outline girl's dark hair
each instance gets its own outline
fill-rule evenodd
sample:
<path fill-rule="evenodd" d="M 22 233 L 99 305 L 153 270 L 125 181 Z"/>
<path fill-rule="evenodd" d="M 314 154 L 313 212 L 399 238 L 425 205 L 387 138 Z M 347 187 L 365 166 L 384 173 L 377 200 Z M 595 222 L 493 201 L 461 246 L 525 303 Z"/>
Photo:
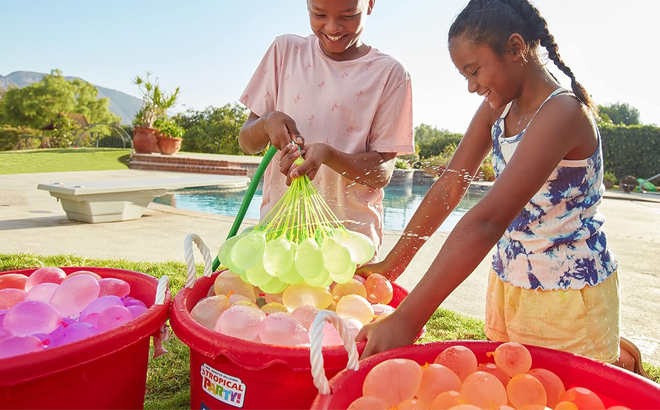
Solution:
<path fill-rule="evenodd" d="M 571 79 L 571 87 L 577 98 L 589 108 L 593 113 L 597 113 L 597 108 L 583 86 L 576 79 L 570 68 L 564 63 L 559 54 L 557 45 L 553 36 L 549 31 L 546 20 L 541 16 L 537 8 L 525 0 L 471 0 L 454 21 L 449 31 L 449 40 L 458 36 L 463 36 L 477 44 L 486 43 L 498 53 L 503 54 L 509 51 L 506 46 L 510 36 L 514 33 L 520 33 L 531 51 L 540 45 L 547 49 L 549 57 L 561 71 Z"/>

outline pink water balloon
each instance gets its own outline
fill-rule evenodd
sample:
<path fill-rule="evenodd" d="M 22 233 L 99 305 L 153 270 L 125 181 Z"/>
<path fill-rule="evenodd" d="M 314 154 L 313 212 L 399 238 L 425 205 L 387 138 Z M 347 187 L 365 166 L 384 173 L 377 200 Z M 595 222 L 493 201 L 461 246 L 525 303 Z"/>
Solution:
<path fill-rule="evenodd" d="M 81 270 L 70 273 L 67 276 L 64 280 L 67 280 L 78 275 L 88 275 L 93 277 L 97 280 L 101 280 L 102 278 L 101 276 L 93 272 L 85 270 Z"/>
<path fill-rule="evenodd" d="M 3 321 L 6 314 L 8 310 L 2 309 L 4 310 L 0 310 L 0 327 L 3 327 Z"/>
<path fill-rule="evenodd" d="M 50 347 L 55 347 L 64 345 L 78 341 L 95 335 L 99 333 L 99 329 L 87 323 L 81 322 L 74 323 L 66 327 L 63 332 L 51 339 Z"/>
<path fill-rule="evenodd" d="M 124 306 L 122 299 L 117 296 L 109 295 L 100 297 L 90 302 L 82 311 L 79 318 L 82 321 L 84 321 L 85 317 L 91 314 L 95 313 L 99 313 L 109 307 L 114 306 Z"/>
<path fill-rule="evenodd" d="M 320 310 L 313 306 L 303 305 L 293 310 L 292 315 L 308 330 L 310 329 L 312 324 L 314 321 L 316 316 Z"/>
<path fill-rule="evenodd" d="M 16 335 L 29 335 L 35 333 L 50 333 L 56 329 L 61 322 L 61 317 L 58 311 L 54 307 L 47 303 L 39 301 L 23 301 L 12 307 L 7 313 L 3 322 L 3 327 L 10 330 Z"/>
<path fill-rule="evenodd" d="M 50 302 L 60 313 L 64 317 L 70 317 L 79 314 L 88 304 L 99 296 L 100 288 L 99 281 L 88 275 L 78 275 L 63 282 L 54 293 Z"/>
<path fill-rule="evenodd" d="M 146 307 L 146 304 L 140 300 L 131 297 L 127 297 L 123 298 L 124 307 L 135 306 L 142 306 Z"/>
<path fill-rule="evenodd" d="M 41 283 L 31 288 L 27 293 L 24 300 L 35 300 L 45 302 L 49 302 L 53 294 L 60 285 L 53 283 Z"/>
<path fill-rule="evenodd" d="M 23 274 L 18 274 L 12 273 L 14 274 L 8 274 L 0 275 L 0 289 L 11 288 L 19 289 L 21 290 L 25 290 L 25 286 L 28 278 L 29 277 Z"/>
<path fill-rule="evenodd" d="M 130 311 L 126 307 L 122 306 L 111 306 L 99 313 L 98 320 L 98 330 L 102 332 L 110 330 L 119 326 L 131 320 L 133 317 Z"/>
<path fill-rule="evenodd" d="M 223 312 L 219 318 L 216 324 L 215 330 L 223 334 L 241 339 L 250 341 L 255 339 L 258 334 L 260 324 L 266 316 L 261 310 L 255 307 L 240 305 L 233 305 Z"/>
<path fill-rule="evenodd" d="M 27 336 L 18 336 L 14 335 L 1 340 L 0 341 L 0 359 L 4 358 L 11 357 L 42 350 L 43 345 L 40 339 L 34 336 L 29 335 Z"/>
<path fill-rule="evenodd" d="M 142 314 L 148 310 L 145 306 L 137 305 L 131 305 L 133 306 L 128 306 L 127 308 L 131 313 L 132 317 L 135 318 Z"/>
<path fill-rule="evenodd" d="M 296 346 L 310 343 L 309 337 L 307 331 L 300 322 L 298 322 L 290 313 L 277 312 L 269 315 L 262 321 L 259 327 L 259 336 L 262 343 L 284 346 Z"/>
<path fill-rule="evenodd" d="M 85 316 L 86 317 L 80 319 L 80 322 L 87 323 L 93 326 L 98 328 L 98 323 L 99 313 L 92 313 Z"/>
<path fill-rule="evenodd" d="M 38 284 L 45 283 L 51 283 L 60 284 L 66 277 L 66 273 L 61 269 L 57 267 L 43 267 L 33 272 L 28 278 L 26 283 L 25 290 L 28 291 Z"/>
<path fill-rule="evenodd" d="M 125 281 L 120 279 L 112 278 L 105 278 L 98 281 L 100 287 L 100 291 L 99 296 L 113 295 L 120 297 L 127 297 L 130 293 L 130 285 Z"/>
<path fill-rule="evenodd" d="M 4 339 L 13 335 L 11 331 L 2 327 L 0 327 L 0 340 Z"/>
<path fill-rule="evenodd" d="M 16 304 L 24 300 L 27 293 L 23 290 L 14 288 L 5 288 L 0 290 L 0 309 L 7 310 Z"/>

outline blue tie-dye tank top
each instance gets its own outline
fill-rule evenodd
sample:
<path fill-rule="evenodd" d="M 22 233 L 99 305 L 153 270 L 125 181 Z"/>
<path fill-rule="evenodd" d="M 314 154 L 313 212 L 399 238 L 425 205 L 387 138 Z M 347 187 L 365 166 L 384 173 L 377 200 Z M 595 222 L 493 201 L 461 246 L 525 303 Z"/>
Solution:
<path fill-rule="evenodd" d="M 605 219 L 598 209 L 604 190 L 603 183 L 603 165 L 600 133 L 598 131 L 598 148 L 589 158 L 581 160 L 561 160 L 542 188 L 536 193 L 508 227 L 499 242 L 493 260 L 493 267 L 498 276 L 504 281 L 526 289 L 554 290 L 559 289 L 580 289 L 587 285 L 594 286 L 608 278 L 616 269 L 617 263 L 607 244 L 605 232 L 601 228 Z M 493 167 L 497 177 L 501 174 L 529 125 L 520 133 L 511 137 L 505 137 L 504 120 L 511 106 L 510 102 L 492 128 L 493 150 Z M 539 109 L 550 99 L 557 95 L 570 92 L 561 88 L 551 94 Z"/>

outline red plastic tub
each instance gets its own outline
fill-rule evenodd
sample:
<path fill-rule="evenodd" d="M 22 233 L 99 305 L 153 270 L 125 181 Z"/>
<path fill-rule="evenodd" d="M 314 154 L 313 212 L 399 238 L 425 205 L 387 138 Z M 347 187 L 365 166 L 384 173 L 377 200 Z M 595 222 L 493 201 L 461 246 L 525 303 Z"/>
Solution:
<path fill-rule="evenodd" d="M 174 332 L 190 349 L 191 409 L 235 408 L 258 409 L 308 409 L 318 391 L 314 385 L 311 370 L 309 348 L 265 345 L 229 337 L 210 330 L 199 324 L 191 317 L 190 312 L 198 301 L 206 296 L 219 271 L 208 277 L 204 276 L 197 280 L 191 288 L 183 288 L 174 299 L 170 322 Z M 346 367 L 348 357 L 344 346 L 323 348 L 326 376 L 330 378 Z M 390 305 L 396 307 L 408 293 L 394 283 L 394 297 Z M 365 347 L 363 342 L 357 346 L 360 351 Z"/>
<path fill-rule="evenodd" d="M 157 332 L 168 317 L 171 296 L 166 292 L 164 305 L 154 305 L 158 280 L 143 273 L 117 269 L 90 267 L 62 267 L 67 274 L 80 270 L 92 271 L 104 278 L 119 278 L 131 285 L 131 296 L 143 301 L 149 308 L 146 312 L 127 323 L 107 332 L 73 343 L 42 351 L 0 360 L 0 408 L 71 409 L 132 409 L 143 408 L 149 350 L 149 337 Z M 8 272 L 0 272 L 0 275 L 15 273 L 30 275 L 35 269 Z"/>
<path fill-rule="evenodd" d="M 621 405 L 634 409 L 660 409 L 660 385 L 639 376 L 610 365 L 569 353 L 533 346 L 527 346 L 532 356 L 532 368 L 545 368 L 554 372 L 561 378 L 567 388 L 579 386 L 589 389 L 598 394 L 607 408 L 616 405 Z M 331 393 L 327 395 L 318 395 L 311 406 L 312 410 L 346 409 L 352 401 L 362 396 L 362 386 L 367 373 L 377 364 L 390 358 L 405 358 L 414 360 L 421 364 L 432 363 L 440 352 L 453 345 L 462 345 L 471 349 L 477 357 L 478 362 L 493 362 L 492 358 L 487 357 L 486 353 L 494 351 L 500 343 L 480 341 L 452 341 L 406 346 L 375 355 L 360 362 L 358 371 L 345 370 L 337 374 L 330 382 Z"/>

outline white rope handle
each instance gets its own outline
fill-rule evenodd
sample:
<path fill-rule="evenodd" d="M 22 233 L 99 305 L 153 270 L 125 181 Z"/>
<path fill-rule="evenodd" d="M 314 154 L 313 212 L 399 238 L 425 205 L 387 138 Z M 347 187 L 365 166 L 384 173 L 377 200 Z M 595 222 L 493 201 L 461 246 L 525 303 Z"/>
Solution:
<path fill-rule="evenodd" d="M 322 354 L 322 349 L 323 329 L 326 322 L 333 324 L 338 331 L 343 341 L 348 354 L 348 361 L 347 368 L 350 370 L 358 370 L 359 366 L 358 362 L 359 358 L 356 344 L 343 320 L 333 311 L 321 310 L 315 318 L 310 330 L 310 337 L 311 341 L 310 354 L 311 370 L 315 385 L 318 389 L 320 394 L 326 395 L 330 393 L 330 389 L 324 368 L 324 360 Z"/>
<path fill-rule="evenodd" d="M 212 272 L 212 261 L 209 249 L 204 243 L 202 239 L 196 234 L 189 234 L 184 241 L 184 250 L 188 273 L 187 279 L 185 287 L 189 288 L 192 287 L 196 278 L 196 271 L 192 244 L 195 243 L 202 254 L 204 259 L 204 276 L 211 276 Z"/>
<path fill-rule="evenodd" d="M 169 278 L 166 274 L 159 279 L 159 281 L 157 287 L 155 300 L 155 304 L 160 305 L 164 305 L 165 295 L 169 285 Z"/>

